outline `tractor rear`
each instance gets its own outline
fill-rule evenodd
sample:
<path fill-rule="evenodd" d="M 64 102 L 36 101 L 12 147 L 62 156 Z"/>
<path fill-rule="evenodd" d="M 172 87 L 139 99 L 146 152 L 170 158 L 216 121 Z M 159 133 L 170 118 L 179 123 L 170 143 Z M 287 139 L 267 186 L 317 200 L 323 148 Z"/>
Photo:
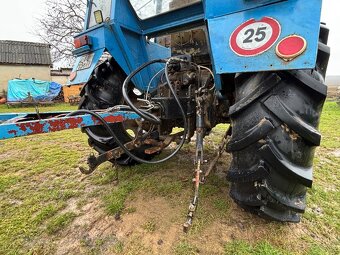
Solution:
<path fill-rule="evenodd" d="M 190 204 L 185 230 L 190 227 L 199 198 L 199 188 L 213 168 L 218 158 L 227 150 L 233 158 L 226 177 L 231 183 L 230 196 L 241 207 L 264 218 L 286 222 L 298 222 L 306 207 L 306 191 L 312 184 L 313 161 L 315 148 L 320 145 L 321 136 L 318 129 L 321 112 L 327 93 L 324 82 L 330 51 L 327 45 L 328 31 L 325 25 L 320 24 L 321 0 L 256 0 L 252 1 L 196 0 L 154 0 L 114 0 L 108 1 L 94 0 L 89 2 L 84 32 L 75 37 L 75 54 L 77 58 L 70 80 L 70 84 L 85 83 L 78 111 L 69 115 L 89 114 L 98 122 L 81 128 L 89 136 L 89 145 L 99 153 L 99 157 L 89 156 L 88 163 L 91 169 L 81 169 L 85 173 L 91 173 L 101 163 L 108 160 L 123 166 L 144 163 L 158 164 L 172 159 L 185 143 L 189 143 L 195 135 L 196 150 L 194 173 L 195 194 Z M 204 139 L 216 125 L 222 123 L 229 123 L 215 160 L 208 166 L 204 153 Z M 123 112 L 137 116 L 112 123 L 100 115 Z"/>

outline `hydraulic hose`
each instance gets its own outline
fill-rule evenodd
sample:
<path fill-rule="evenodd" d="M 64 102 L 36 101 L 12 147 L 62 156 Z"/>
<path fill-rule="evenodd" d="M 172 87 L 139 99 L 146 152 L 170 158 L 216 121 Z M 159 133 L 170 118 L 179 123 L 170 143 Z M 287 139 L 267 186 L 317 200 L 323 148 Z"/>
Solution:
<path fill-rule="evenodd" d="M 160 119 L 148 112 L 141 110 L 134 106 L 130 99 L 128 97 L 127 90 L 127 86 L 132 78 L 139 72 L 148 66 L 154 63 L 165 63 L 165 77 L 170 90 L 173 95 L 175 100 L 179 107 L 183 118 L 184 126 L 184 130 L 182 138 L 180 143 L 174 151 L 168 156 L 160 160 L 154 161 L 148 161 L 144 159 L 138 157 L 129 151 L 125 146 L 119 139 L 112 128 L 109 125 L 98 113 L 88 110 L 83 109 L 72 112 L 67 116 L 73 116 L 81 114 L 89 114 L 99 120 L 107 131 L 124 151 L 130 157 L 138 162 L 142 163 L 151 164 L 157 164 L 162 163 L 170 159 L 176 155 L 182 147 L 186 141 L 187 129 L 187 121 L 185 112 L 174 90 L 171 85 L 169 77 L 168 69 L 168 65 L 171 59 L 167 60 L 158 59 L 146 63 L 137 69 L 128 76 L 124 82 L 122 90 L 124 98 L 129 105 L 126 109 L 131 109 L 139 115 L 144 118 L 156 124 L 160 123 Z"/>
<path fill-rule="evenodd" d="M 152 117 L 142 110 L 137 108 L 131 101 L 128 95 L 127 87 L 133 77 L 142 70 L 148 66 L 155 63 L 166 63 L 167 61 L 163 59 L 157 59 L 145 63 L 131 73 L 125 80 L 123 84 L 122 89 L 123 96 L 126 102 L 131 108 L 132 110 L 145 119 L 154 124 L 160 124 L 161 120 L 156 116 L 152 115 Z"/>

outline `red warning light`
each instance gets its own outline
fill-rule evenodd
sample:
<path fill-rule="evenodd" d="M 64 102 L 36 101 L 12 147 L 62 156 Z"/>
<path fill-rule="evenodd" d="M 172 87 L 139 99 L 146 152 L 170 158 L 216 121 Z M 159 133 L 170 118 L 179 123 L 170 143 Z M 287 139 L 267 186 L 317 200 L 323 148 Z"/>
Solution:
<path fill-rule="evenodd" d="M 293 35 L 286 37 L 279 42 L 276 48 L 276 53 L 279 57 L 284 59 L 286 61 L 290 61 L 302 54 L 306 50 L 307 46 L 307 44 L 306 40 L 302 37 L 297 35 Z"/>

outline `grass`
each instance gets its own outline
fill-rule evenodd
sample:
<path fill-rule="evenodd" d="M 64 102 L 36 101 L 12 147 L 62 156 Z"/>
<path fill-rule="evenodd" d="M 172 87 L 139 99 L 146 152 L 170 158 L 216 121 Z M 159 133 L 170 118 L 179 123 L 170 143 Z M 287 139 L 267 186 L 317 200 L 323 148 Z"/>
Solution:
<path fill-rule="evenodd" d="M 186 241 L 180 241 L 174 248 L 174 254 L 179 255 L 194 255 L 199 254 L 199 252 L 198 248 L 194 246 Z"/>
<path fill-rule="evenodd" d="M 79 173 L 78 167 L 84 163 L 88 154 L 92 152 L 87 143 L 87 137 L 78 130 L 73 130 L 0 141 L 0 254 L 51 254 L 58 253 L 91 254 L 209 254 L 212 250 L 217 254 L 295 254 L 308 255 L 339 254 L 340 218 L 340 196 L 339 192 L 340 182 L 339 168 L 340 161 L 340 108 L 335 102 L 326 102 L 319 129 L 323 135 L 322 144 L 316 151 L 313 189 L 308 190 L 308 208 L 300 224 L 289 224 L 271 223 L 244 212 L 233 203 L 228 195 L 229 184 L 222 178 L 212 174 L 202 188 L 200 201 L 191 232 L 185 236 L 181 231 L 181 225 L 185 219 L 188 205 L 192 195 L 193 158 L 194 144 L 185 145 L 181 152 L 171 161 L 158 165 L 139 165 L 124 168 L 114 167 L 107 163 L 102 165 L 92 175 L 85 177 Z M 218 125 L 207 142 L 207 158 L 212 158 L 227 125 Z M 50 107 L 42 107 L 40 111 L 54 111 L 76 109 L 65 104 Z M 9 108 L 0 105 L 0 112 L 36 111 L 32 108 Z M 227 169 L 229 162 L 226 154 L 218 165 L 218 169 Z"/>
<path fill-rule="evenodd" d="M 142 226 L 145 230 L 147 232 L 151 233 L 155 231 L 157 227 L 156 224 L 156 222 L 154 220 L 150 220 L 148 221 L 144 224 Z"/>
<path fill-rule="evenodd" d="M 125 201 L 128 196 L 136 187 L 134 182 L 130 182 L 122 185 L 118 188 L 114 190 L 110 193 L 104 197 L 104 202 L 106 206 L 107 212 L 112 215 L 120 214 L 123 211 L 124 207 Z"/>
<path fill-rule="evenodd" d="M 322 117 L 320 124 L 320 129 L 322 133 L 322 148 L 333 149 L 337 148 L 337 150 L 340 146 L 340 136 L 339 132 L 340 122 L 340 115 L 339 106 L 337 103 L 333 102 L 326 102 L 326 103 L 323 110 Z"/>
<path fill-rule="evenodd" d="M 69 212 L 62 214 L 55 217 L 47 223 L 46 229 L 49 234 L 54 234 L 63 229 L 73 221 L 76 216 L 76 214 L 72 212 Z"/>
<path fill-rule="evenodd" d="M 119 241 L 114 245 L 113 250 L 114 252 L 118 254 L 122 254 L 124 250 L 124 244 L 121 242 Z"/>
<path fill-rule="evenodd" d="M 0 176 L 0 193 L 4 192 L 5 190 L 10 188 L 13 185 L 20 181 L 21 178 L 18 176 L 12 175 L 8 175 L 10 176 L 2 175 L 4 176 Z"/>
<path fill-rule="evenodd" d="M 48 205 L 44 208 L 40 210 L 34 218 L 33 221 L 34 222 L 37 224 L 41 224 L 46 220 L 57 214 L 57 212 L 65 207 L 65 203 L 59 203 L 57 204 L 50 204 Z"/>
<path fill-rule="evenodd" d="M 244 241 L 234 241 L 225 245 L 224 250 L 224 254 L 227 255 L 280 255 L 289 254 L 285 251 L 283 251 L 278 248 L 273 246 L 269 243 L 264 241 L 265 242 L 259 242 L 254 246 Z"/>
<path fill-rule="evenodd" d="M 56 111 L 63 111 L 76 110 L 77 108 L 77 106 L 70 106 L 69 104 L 63 103 L 57 103 L 51 106 L 43 106 L 39 107 L 39 111 L 41 112 Z M 7 105 L 0 105 L 0 113 L 9 112 L 9 113 L 20 112 L 34 112 L 36 111 L 34 107 L 7 107 Z"/>

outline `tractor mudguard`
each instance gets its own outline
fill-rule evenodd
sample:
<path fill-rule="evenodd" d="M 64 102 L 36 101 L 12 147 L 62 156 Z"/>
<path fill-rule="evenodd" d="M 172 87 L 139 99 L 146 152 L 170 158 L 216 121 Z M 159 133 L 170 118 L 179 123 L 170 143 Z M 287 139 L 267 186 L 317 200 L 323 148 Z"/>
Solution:
<path fill-rule="evenodd" d="M 318 0 L 302 1 L 304 0 L 290 0 L 277 2 L 251 9 L 246 10 L 239 12 L 229 13 L 225 10 L 225 14 L 221 16 L 217 7 L 214 14 L 214 9 L 216 5 L 210 7 L 207 14 L 207 21 L 213 61 L 216 73 L 220 74 L 225 73 L 250 72 L 280 70 L 303 69 L 313 69 L 315 66 L 318 47 L 318 40 L 320 24 L 321 7 L 322 1 Z"/>
<path fill-rule="evenodd" d="M 86 30 L 75 37 L 75 39 L 87 36 L 90 43 L 77 49 L 72 53 L 77 56 L 68 85 L 85 83 L 89 80 L 90 76 L 97 65 L 100 58 L 106 50 L 111 55 L 125 73 L 128 74 L 143 63 L 153 59 L 170 57 L 171 53 L 169 49 L 161 45 L 149 41 L 143 36 L 141 36 L 141 31 L 131 31 L 123 27 L 118 23 L 107 24 L 105 23 L 93 28 Z M 137 87 L 142 90 L 145 85 L 143 81 L 151 78 L 153 74 L 163 68 L 161 64 L 156 64 L 139 73 L 132 80 Z M 154 86 L 151 86 L 150 90 L 154 90 Z"/>
<path fill-rule="evenodd" d="M 69 85 L 76 84 L 86 83 L 89 79 L 89 78 L 96 66 L 104 52 L 104 48 L 103 48 L 92 52 L 83 54 L 83 55 L 77 57 L 75 63 L 74 67 L 71 74 L 69 81 Z"/>
<path fill-rule="evenodd" d="M 94 51 L 87 52 L 77 57 L 70 77 L 67 85 L 72 85 L 86 83 L 89 79 L 93 71 L 97 65 L 99 61 L 105 50 L 105 48 L 101 48 Z M 147 41 L 145 44 L 145 49 L 150 59 L 153 59 L 170 57 L 170 49 L 167 48 L 153 42 Z M 156 64 L 148 68 L 151 71 L 147 72 L 146 71 L 141 74 L 136 75 L 136 78 L 132 80 L 139 89 L 143 89 L 143 85 L 146 85 L 142 81 L 143 78 L 146 79 L 150 78 L 150 74 L 158 72 L 163 66 L 160 64 Z M 125 59 L 121 57 L 117 50 L 118 47 L 113 47 L 116 45 L 108 46 L 107 52 L 119 63 L 123 70 L 129 73 L 129 68 L 125 67 L 126 63 Z M 153 91 L 157 86 L 157 84 L 152 83 L 150 87 L 150 91 Z M 136 58 L 139 63 L 141 61 L 137 59 L 142 57 L 139 56 L 138 55 Z"/>

